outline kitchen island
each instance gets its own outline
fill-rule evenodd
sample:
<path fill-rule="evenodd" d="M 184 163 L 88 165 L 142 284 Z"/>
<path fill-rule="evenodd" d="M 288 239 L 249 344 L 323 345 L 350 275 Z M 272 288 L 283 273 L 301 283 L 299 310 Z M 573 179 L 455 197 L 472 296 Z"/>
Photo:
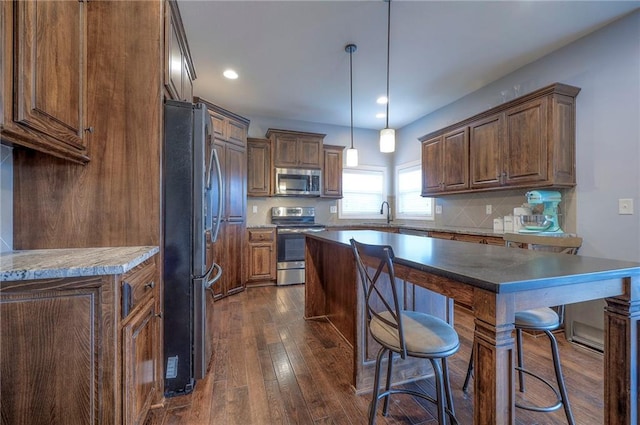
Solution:
<path fill-rule="evenodd" d="M 638 379 L 637 374 L 639 343 L 638 321 L 640 317 L 640 263 L 541 252 L 383 232 L 348 230 L 322 232 L 306 235 L 306 275 L 305 318 L 326 317 L 353 347 L 353 384 L 357 392 L 365 390 L 370 370 L 363 301 L 349 241 L 352 237 L 362 243 L 390 245 L 394 249 L 396 276 L 407 284 L 426 289 L 472 306 L 475 319 L 474 351 L 476 358 L 476 376 L 474 382 L 474 425 L 514 424 L 514 313 L 520 310 L 606 298 L 605 320 L 606 328 L 605 351 L 605 424 L 638 424 Z M 402 379 L 418 378 L 414 375 L 404 375 Z"/>

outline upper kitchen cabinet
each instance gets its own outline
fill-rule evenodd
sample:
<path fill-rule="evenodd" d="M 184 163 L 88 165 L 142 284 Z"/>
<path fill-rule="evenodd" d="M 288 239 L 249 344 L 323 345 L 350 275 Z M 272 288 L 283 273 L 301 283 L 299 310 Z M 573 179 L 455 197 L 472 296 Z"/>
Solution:
<path fill-rule="evenodd" d="M 273 166 L 277 168 L 304 168 L 321 169 L 322 151 L 323 141 L 325 134 L 310 133 L 285 130 L 269 129 L 265 136 L 270 139 L 272 143 L 272 150 Z"/>
<path fill-rule="evenodd" d="M 247 138 L 247 196 L 258 197 L 267 197 L 271 195 L 271 187 L 270 183 L 271 179 L 271 144 L 269 139 Z"/>
<path fill-rule="evenodd" d="M 213 129 L 212 133 L 215 140 L 232 144 L 245 149 L 247 145 L 247 137 L 249 122 L 246 118 L 242 117 L 220 107 L 196 96 L 192 99 L 194 103 L 202 102 L 207 106 L 211 119 Z"/>
<path fill-rule="evenodd" d="M 193 82 L 196 78 L 195 69 L 192 61 L 188 44 L 177 2 L 174 0 L 168 0 L 165 12 L 165 73 L 164 80 L 166 95 L 170 99 L 187 101 L 191 102 L 193 97 Z"/>
<path fill-rule="evenodd" d="M 423 183 L 422 181 L 423 193 L 435 193 L 466 189 L 468 188 L 468 149 L 469 131 L 465 126 L 422 142 Z"/>
<path fill-rule="evenodd" d="M 579 88 L 556 83 L 479 114 L 466 120 L 420 138 L 423 143 L 423 196 L 518 188 L 559 187 L 571 187 L 576 185 L 575 166 L 575 98 L 579 92 Z M 446 188 L 437 185 L 437 168 L 431 158 L 438 154 L 424 152 L 434 143 L 452 132 L 464 128 L 468 133 L 468 158 L 469 168 L 467 186 L 457 185 Z M 465 156 L 460 154 L 459 158 L 466 162 Z M 445 168 L 452 164 L 447 162 Z M 430 147 L 435 152 L 436 147 Z"/>
<path fill-rule="evenodd" d="M 0 10 L 3 38 L 0 59 L 3 75 L 1 100 L 3 109 L 1 131 L 2 143 L 25 147 L 79 163 L 89 162 L 87 140 L 92 129 L 91 124 L 86 122 L 87 40 L 86 8 L 92 6 L 82 1 L 3 1 Z"/>
<path fill-rule="evenodd" d="M 342 198 L 342 182 L 343 154 L 344 146 L 323 145 L 323 170 L 322 197 L 335 198 Z"/>

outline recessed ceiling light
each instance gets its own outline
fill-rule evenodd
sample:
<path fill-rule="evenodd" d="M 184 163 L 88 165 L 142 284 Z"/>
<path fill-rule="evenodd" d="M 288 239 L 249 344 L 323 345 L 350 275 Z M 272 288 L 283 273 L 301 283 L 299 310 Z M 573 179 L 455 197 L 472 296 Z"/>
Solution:
<path fill-rule="evenodd" d="M 224 77 L 228 78 L 229 79 L 236 79 L 238 78 L 238 74 L 233 70 L 229 69 L 223 72 Z"/>
<path fill-rule="evenodd" d="M 379 104 L 386 104 L 388 100 L 386 96 L 381 96 L 375 101 Z"/>
<path fill-rule="evenodd" d="M 376 118 L 380 118 L 378 119 L 384 118 L 386 117 L 386 113 L 382 112 L 384 113 L 378 113 L 376 114 Z"/>

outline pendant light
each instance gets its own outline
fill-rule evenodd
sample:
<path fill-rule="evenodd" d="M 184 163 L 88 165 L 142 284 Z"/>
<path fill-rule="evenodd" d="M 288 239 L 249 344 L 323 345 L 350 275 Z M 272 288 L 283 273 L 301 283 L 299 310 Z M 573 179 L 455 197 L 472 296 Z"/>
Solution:
<path fill-rule="evenodd" d="M 384 153 L 394 152 L 395 148 L 395 130 L 390 128 L 389 127 L 389 105 L 390 101 L 389 94 L 389 79 L 390 45 L 390 24 L 391 0 L 383 0 L 388 2 L 387 38 L 387 58 L 386 81 L 386 96 L 387 100 L 386 107 L 386 127 L 380 131 L 380 151 Z"/>
<path fill-rule="evenodd" d="M 350 126 L 351 136 L 351 146 L 346 152 L 346 167 L 356 167 L 358 164 L 358 153 L 353 144 L 353 98 L 352 75 L 353 74 L 352 67 L 352 54 L 357 50 L 357 46 L 354 44 L 349 44 L 345 47 L 345 51 L 349 53 L 350 61 L 350 116 L 351 122 Z"/>

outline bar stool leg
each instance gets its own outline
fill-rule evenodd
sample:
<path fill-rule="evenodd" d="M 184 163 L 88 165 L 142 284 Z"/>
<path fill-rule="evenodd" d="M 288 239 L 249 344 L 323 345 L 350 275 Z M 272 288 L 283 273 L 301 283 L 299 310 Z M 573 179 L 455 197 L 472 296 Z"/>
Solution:
<path fill-rule="evenodd" d="M 520 392 L 525 392 L 524 373 L 522 370 L 524 369 L 523 354 L 522 329 L 516 329 L 517 351 L 517 358 L 518 370 L 519 384 Z"/>
<path fill-rule="evenodd" d="M 444 425 L 447 417 L 446 415 L 445 408 L 446 399 L 443 378 L 443 371 L 437 359 L 430 359 L 433 368 L 436 381 L 436 396 L 438 416 L 438 424 Z"/>
<path fill-rule="evenodd" d="M 382 358 L 387 350 L 387 349 L 383 347 L 380 350 L 377 356 L 376 362 L 374 382 L 372 393 L 372 399 L 370 407 L 369 418 L 369 425 L 375 425 L 378 402 L 379 387 L 381 375 L 381 364 Z"/>
<path fill-rule="evenodd" d="M 475 347 L 473 345 L 471 352 L 470 358 L 466 375 L 462 388 L 462 391 L 466 393 L 473 373 L 474 367 L 474 351 Z"/>
<path fill-rule="evenodd" d="M 455 416 L 455 412 L 453 403 L 453 399 L 451 389 L 449 375 L 449 371 L 447 359 L 443 357 L 442 362 L 443 378 L 444 386 L 446 397 L 447 406 L 452 416 Z"/>
<path fill-rule="evenodd" d="M 568 398 L 568 394 L 562 372 L 557 341 L 553 333 L 549 331 L 545 331 L 545 332 L 549 339 L 551 347 L 554 366 L 554 368 L 563 406 L 567 419 L 569 425 L 575 425 L 575 424 Z"/>
<path fill-rule="evenodd" d="M 385 390 L 387 393 L 390 391 L 391 385 L 393 358 L 394 352 L 389 349 L 388 364 L 387 373 L 386 386 Z M 390 397 L 390 394 L 387 394 L 383 406 L 383 415 L 387 417 Z"/>

